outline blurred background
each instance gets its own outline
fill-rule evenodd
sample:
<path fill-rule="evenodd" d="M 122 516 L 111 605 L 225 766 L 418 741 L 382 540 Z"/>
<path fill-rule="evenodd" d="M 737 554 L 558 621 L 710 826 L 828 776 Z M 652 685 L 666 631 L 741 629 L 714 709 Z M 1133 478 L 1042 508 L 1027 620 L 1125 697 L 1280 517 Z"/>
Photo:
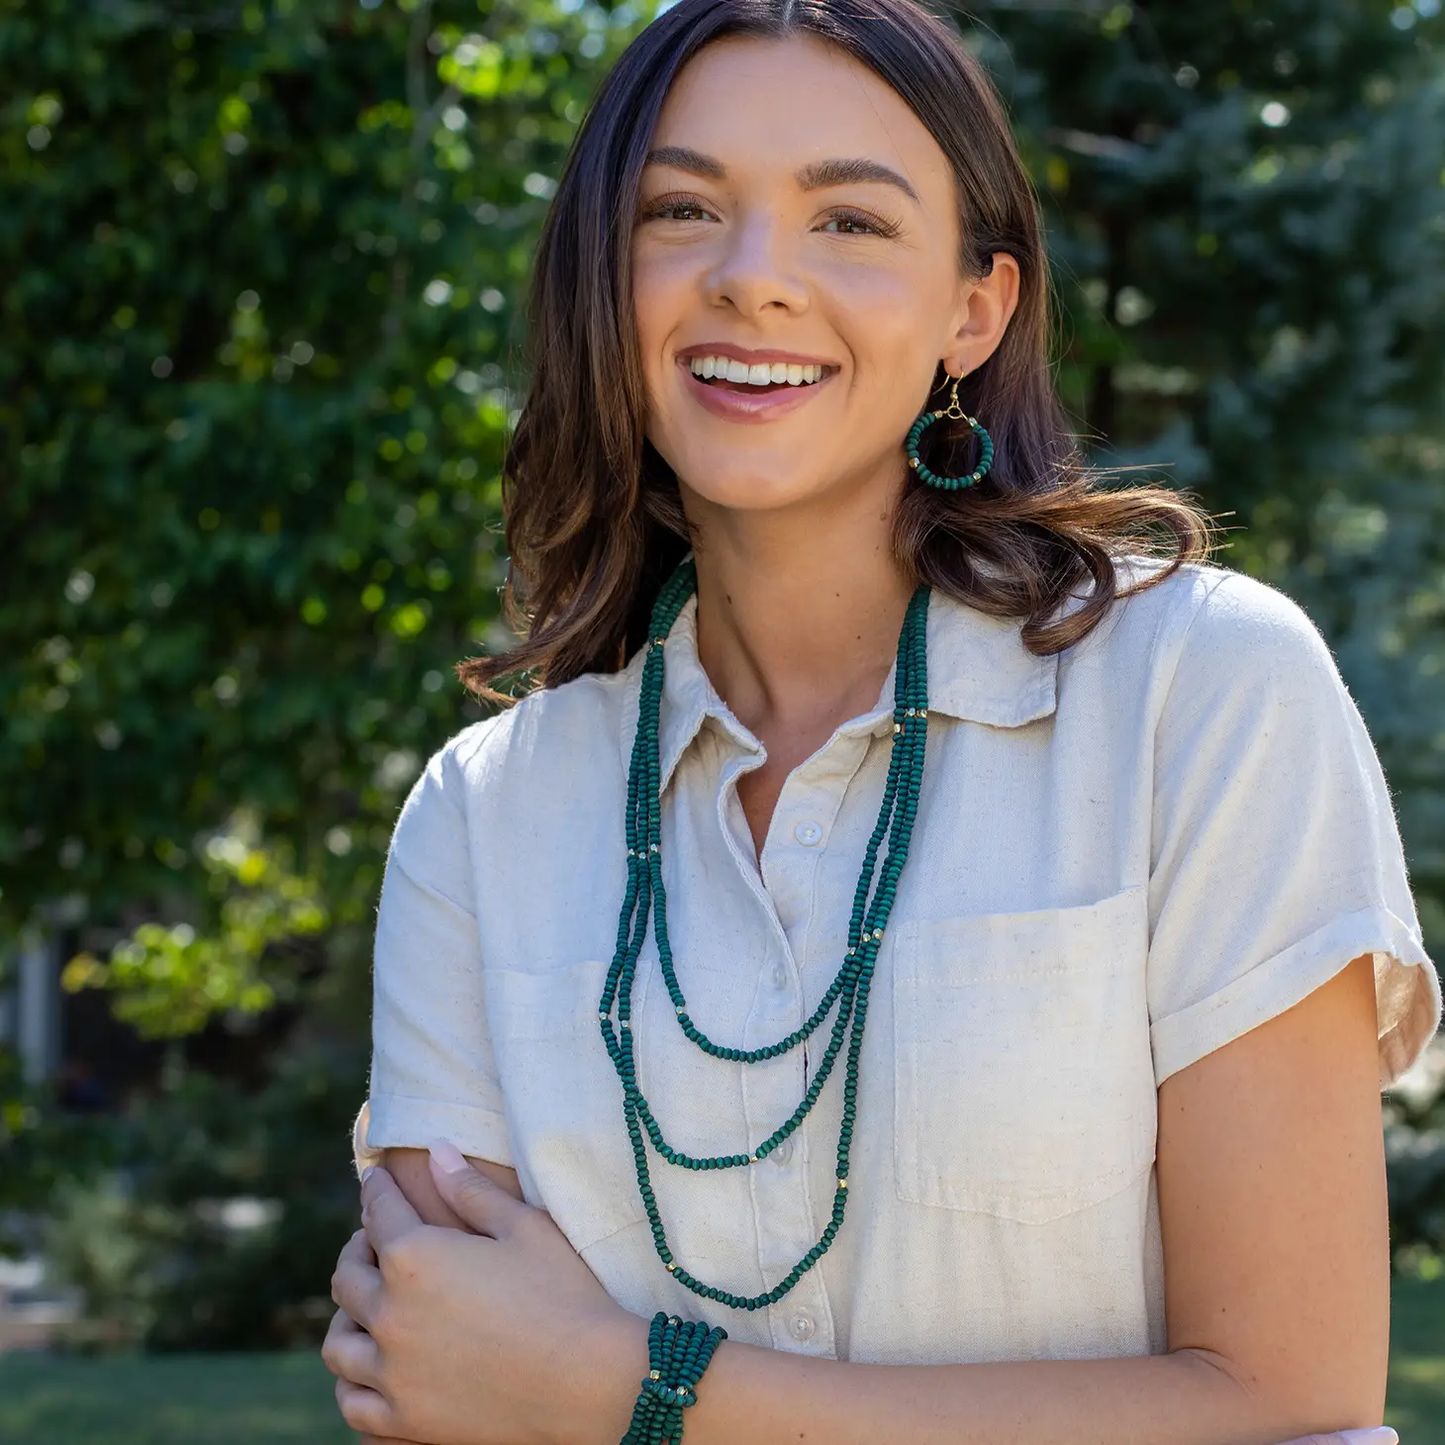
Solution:
<path fill-rule="evenodd" d="M 386 844 L 401 800 L 429 752 L 476 716 L 451 667 L 501 639 L 498 462 L 525 385 L 519 305 L 534 242 L 569 140 L 600 77 L 652 8 L 556 0 L 0 0 L 0 1352 L 0 1438 L 42 1445 L 346 1440 L 314 1349 L 330 1316 L 329 1274 L 357 1213 L 347 1128 L 366 1088 L 370 937 Z M 1429 949 L 1445 958 L 1445 30 L 1438 0 L 1189 0 L 1189 4 L 1019 1 L 978 5 L 963 27 L 1006 95 L 1048 215 L 1060 296 L 1058 381 L 1093 456 L 1194 491 L 1231 527 L 1221 561 L 1277 584 L 1304 605 L 1329 637 L 1390 775 Z M 1445 1442 L 1445 1057 L 1434 1051 L 1386 1101 L 1397 1292 L 1390 1419 L 1413 1445 Z"/>

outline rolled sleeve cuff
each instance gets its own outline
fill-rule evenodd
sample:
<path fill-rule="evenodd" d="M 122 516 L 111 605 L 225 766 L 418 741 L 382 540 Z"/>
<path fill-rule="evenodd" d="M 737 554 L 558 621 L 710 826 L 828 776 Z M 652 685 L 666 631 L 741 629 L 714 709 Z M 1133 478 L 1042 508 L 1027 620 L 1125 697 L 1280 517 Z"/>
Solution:
<path fill-rule="evenodd" d="M 354 1122 L 352 1138 L 353 1156 L 358 1174 L 369 1165 L 379 1163 L 383 1149 L 391 1147 L 426 1148 L 434 1139 L 446 1138 L 465 1155 L 512 1168 L 513 1159 L 511 1143 L 504 1116 L 499 1112 L 455 1103 L 396 1095 L 374 1095 L 364 1103 Z"/>
<path fill-rule="evenodd" d="M 1439 1025 L 1441 1013 L 1440 979 L 1418 936 L 1392 911 L 1379 905 L 1342 915 L 1254 968 L 1218 992 L 1186 1008 L 1151 1022 L 1151 1039 L 1157 1083 L 1294 1006 L 1363 953 L 1374 954 L 1381 1088 L 1392 1085 L 1418 1056 Z"/>

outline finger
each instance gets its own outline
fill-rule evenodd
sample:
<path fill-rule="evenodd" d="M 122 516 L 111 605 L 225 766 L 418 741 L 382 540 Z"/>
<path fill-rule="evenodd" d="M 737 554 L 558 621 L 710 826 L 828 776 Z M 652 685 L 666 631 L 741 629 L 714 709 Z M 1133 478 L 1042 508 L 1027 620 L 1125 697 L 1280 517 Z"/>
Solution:
<path fill-rule="evenodd" d="M 376 1436 L 385 1439 L 393 1439 L 396 1426 L 392 1409 L 384 1397 L 376 1390 L 338 1378 L 335 1389 L 336 1401 L 344 1422 L 359 1434 Z"/>
<path fill-rule="evenodd" d="M 379 1266 L 373 1262 L 369 1242 L 364 1257 L 349 1245 L 342 1253 L 331 1278 L 331 1297 L 333 1302 L 361 1327 L 367 1330 L 373 1330 L 383 1291 L 383 1281 Z"/>
<path fill-rule="evenodd" d="M 380 1165 L 367 1170 L 361 1186 L 362 1222 L 366 1234 L 379 1259 L 386 1249 L 411 1233 L 425 1226 L 389 1171 Z"/>
<path fill-rule="evenodd" d="M 1346 1430 L 1325 1435 L 1315 1434 L 1286 1442 L 1285 1445 L 1399 1445 L 1399 1437 L 1391 1427 L 1370 1427 Z"/>
<path fill-rule="evenodd" d="M 376 1261 L 375 1252 L 364 1228 L 358 1228 L 349 1238 L 340 1253 L 339 1259 L 374 1265 Z"/>
<path fill-rule="evenodd" d="M 450 1141 L 439 1139 L 429 1145 L 429 1160 L 432 1176 L 443 1199 L 466 1224 L 478 1232 L 498 1239 L 506 1237 L 519 1221 L 533 1212 L 532 1207 L 521 1201 L 473 1166 Z"/>
<path fill-rule="evenodd" d="M 378 1388 L 380 1356 L 375 1340 L 343 1310 L 338 1310 L 334 1315 L 321 1348 L 321 1356 L 326 1368 L 340 1379 L 373 1389 Z"/>

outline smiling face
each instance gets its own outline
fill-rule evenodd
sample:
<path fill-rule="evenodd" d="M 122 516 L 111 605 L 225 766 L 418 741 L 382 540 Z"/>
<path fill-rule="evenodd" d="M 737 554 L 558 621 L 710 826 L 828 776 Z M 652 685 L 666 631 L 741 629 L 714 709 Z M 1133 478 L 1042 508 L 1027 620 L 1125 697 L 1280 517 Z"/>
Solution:
<path fill-rule="evenodd" d="M 1017 266 L 1003 255 L 983 281 L 962 275 L 955 177 L 941 148 L 900 96 L 871 71 L 814 36 L 781 40 L 732 37 L 713 43 L 687 63 L 671 89 L 651 141 L 632 246 L 635 314 L 648 397 L 647 437 L 675 471 L 690 511 L 808 506 L 844 490 L 895 493 L 906 479 L 902 439 L 927 398 L 939 361 L 954 375 L 977 368 L 998 343 L 1016 295 Z"/>

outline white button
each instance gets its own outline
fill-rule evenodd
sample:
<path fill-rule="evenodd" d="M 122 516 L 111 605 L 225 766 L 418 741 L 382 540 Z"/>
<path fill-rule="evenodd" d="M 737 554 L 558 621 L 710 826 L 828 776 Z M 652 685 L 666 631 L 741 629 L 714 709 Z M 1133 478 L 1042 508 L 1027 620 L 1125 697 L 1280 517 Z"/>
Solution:
<path fill-rule="evenodd" d="M 779 990 L 783 989 L 787 986 L 788 980 L 785 970 L 780 966 L 775 966 L 771 976 L 771 981 L 774 987 Z"/>
<path fill-rule="evenodd" d="M 770 1157 L 780 1166 L 785 1165 L 789 1162 L 792 1154 L 792 1139 L 784 1139 L 772 1152 Z"/>
<path fill-rule="evenodd" d="M 818 843 L 822 836 L 822 829 L 816 821 L 806 820 L 796 824 L 794 831 L 797 841 L 806 846 L 812 846 Z"/>
<path fill-rule="evenodd" d="M 815 1322 L 807 1312 L 798 1312 L 790 1322 L 790 1330 L 794 1337 L 802 1342 L 811 1338 L 815 1331 Z"/>

